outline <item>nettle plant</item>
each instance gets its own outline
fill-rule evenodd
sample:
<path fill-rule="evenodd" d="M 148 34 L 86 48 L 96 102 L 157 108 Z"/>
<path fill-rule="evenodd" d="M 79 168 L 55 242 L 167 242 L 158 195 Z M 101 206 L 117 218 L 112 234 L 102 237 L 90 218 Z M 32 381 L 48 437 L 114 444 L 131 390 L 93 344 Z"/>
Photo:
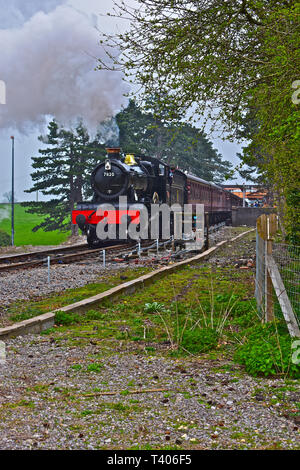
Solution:
<path fill-rule="evenodd" d="M 245 371 L 254 376 L 270 376 L 279 375 L 288 376 L 294 378 L 300 378 L 300 365 L 293 362 L 293 353 L 292 346 L 294 339 L 290 337 L 286 329 L 285 325 L 281 324 L 277 319 L 273 323 L 263 324 L 258 324 L 245 330 L 245 341 L 236 351 L 234 358 L 237 362 L 245 366 Z"/>

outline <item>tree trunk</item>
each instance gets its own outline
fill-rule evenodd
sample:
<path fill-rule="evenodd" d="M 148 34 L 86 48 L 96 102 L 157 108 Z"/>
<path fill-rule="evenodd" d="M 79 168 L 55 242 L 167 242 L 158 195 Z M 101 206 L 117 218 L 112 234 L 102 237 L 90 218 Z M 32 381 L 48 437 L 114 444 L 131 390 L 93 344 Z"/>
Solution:
<path fill-rule="evenodd" d="M 70 207 L 71 219 L 72 217 L 72 213 L 74 209 L 75 205 L 76 197 L 76 188 L 74 188 L 74 178 L 72 174 L 70 177 Z M 78 225 L 76 224 L 71 223 L 71 236 L 78 236 Z"/>
<path fill-rule="evenodd" d="M 71 235 L 74 236 L 78 236 L 78 225 L 76 225 L 72 224 Z"/>

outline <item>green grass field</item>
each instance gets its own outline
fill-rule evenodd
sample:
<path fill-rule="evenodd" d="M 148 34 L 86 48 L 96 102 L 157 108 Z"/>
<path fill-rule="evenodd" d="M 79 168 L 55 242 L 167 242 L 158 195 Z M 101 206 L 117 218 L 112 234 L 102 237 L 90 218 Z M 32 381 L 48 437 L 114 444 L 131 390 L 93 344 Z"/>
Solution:
<path fill-rule="evenodd" d="M 56 245 L 65 242 L 70 233 L 63 233 L 59 231 L 45 232 L 43 230 L 39 230 L 36 232 L 32 232 L 32 228 L 41 222 L 42 218 L 35 214 L 30 214 L 26 213 L 25 208 L 19 204 L 15 204 L 15 246 L 32 245 Z M 0 204 L 0 228 L 10 235 L 11 233 L 11 209 L 9 204 Z"/>

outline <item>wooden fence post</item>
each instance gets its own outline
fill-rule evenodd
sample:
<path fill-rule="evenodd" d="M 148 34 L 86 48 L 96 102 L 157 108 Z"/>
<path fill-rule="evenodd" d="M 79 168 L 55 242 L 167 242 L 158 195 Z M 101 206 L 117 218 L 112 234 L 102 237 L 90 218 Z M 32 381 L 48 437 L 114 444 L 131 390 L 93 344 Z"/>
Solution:
<path fill-rule="evenodd" d="M 272 255 L 272 239 L 267 239 L 265 245 L 265 322 L 273 321 L 274 317 L 273 291 L 272 281 L 268 268 L 268 256 Z"/>
<path fill-rule="evenodd" d="M 274 318 L 274 314 L 273 291 L 273 284 L 269 269 L 268 262 L 269 257 L 272 255 L 272 248 L 274 237 L 278 229 L 278 219 L 276 214 L 271 214 L 266 217 L 266 232 L 267 230 L 266 247 L 265 261 L 266 271 L 266 286 L 265 297 L 266 301 L 265 316 L 265 322 L 272 321 Z"/>
<path fill-rule="evenodd" d="M 276 214 L 272 214 L 268 215 L 264 214 L 258 218 L 257 223 L 257 227 L 258 235 L 264 240 L 265 244 L 264 256 L 265 266 L 265 287 L 264 291 L 265 295 L 265 322 L 272 321 L 274 318 L 273 291 L 272 280 L 268 270 L 267 260 L 268 256 L 272 254 L 272 246 L 273 238 L 277 231 L 277 218 Z"/>

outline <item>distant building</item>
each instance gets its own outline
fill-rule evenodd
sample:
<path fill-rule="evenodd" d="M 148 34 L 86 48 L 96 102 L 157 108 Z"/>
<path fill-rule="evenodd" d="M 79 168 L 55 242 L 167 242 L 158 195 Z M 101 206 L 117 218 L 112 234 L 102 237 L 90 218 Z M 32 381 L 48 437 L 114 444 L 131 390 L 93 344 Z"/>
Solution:
<path fill-rule="evenodd" d="M 227 190 L 236 195 L 242 199 L 244 198 L 246 203 L 249 205 L 268 205 L 266 206 L 272 205 L 272 199 L 273 199 L 269 190 L 265 188 L 263 188 L 259 185 L 245 184 L 239 185 L 222 185 L 223 188 Z"/>

